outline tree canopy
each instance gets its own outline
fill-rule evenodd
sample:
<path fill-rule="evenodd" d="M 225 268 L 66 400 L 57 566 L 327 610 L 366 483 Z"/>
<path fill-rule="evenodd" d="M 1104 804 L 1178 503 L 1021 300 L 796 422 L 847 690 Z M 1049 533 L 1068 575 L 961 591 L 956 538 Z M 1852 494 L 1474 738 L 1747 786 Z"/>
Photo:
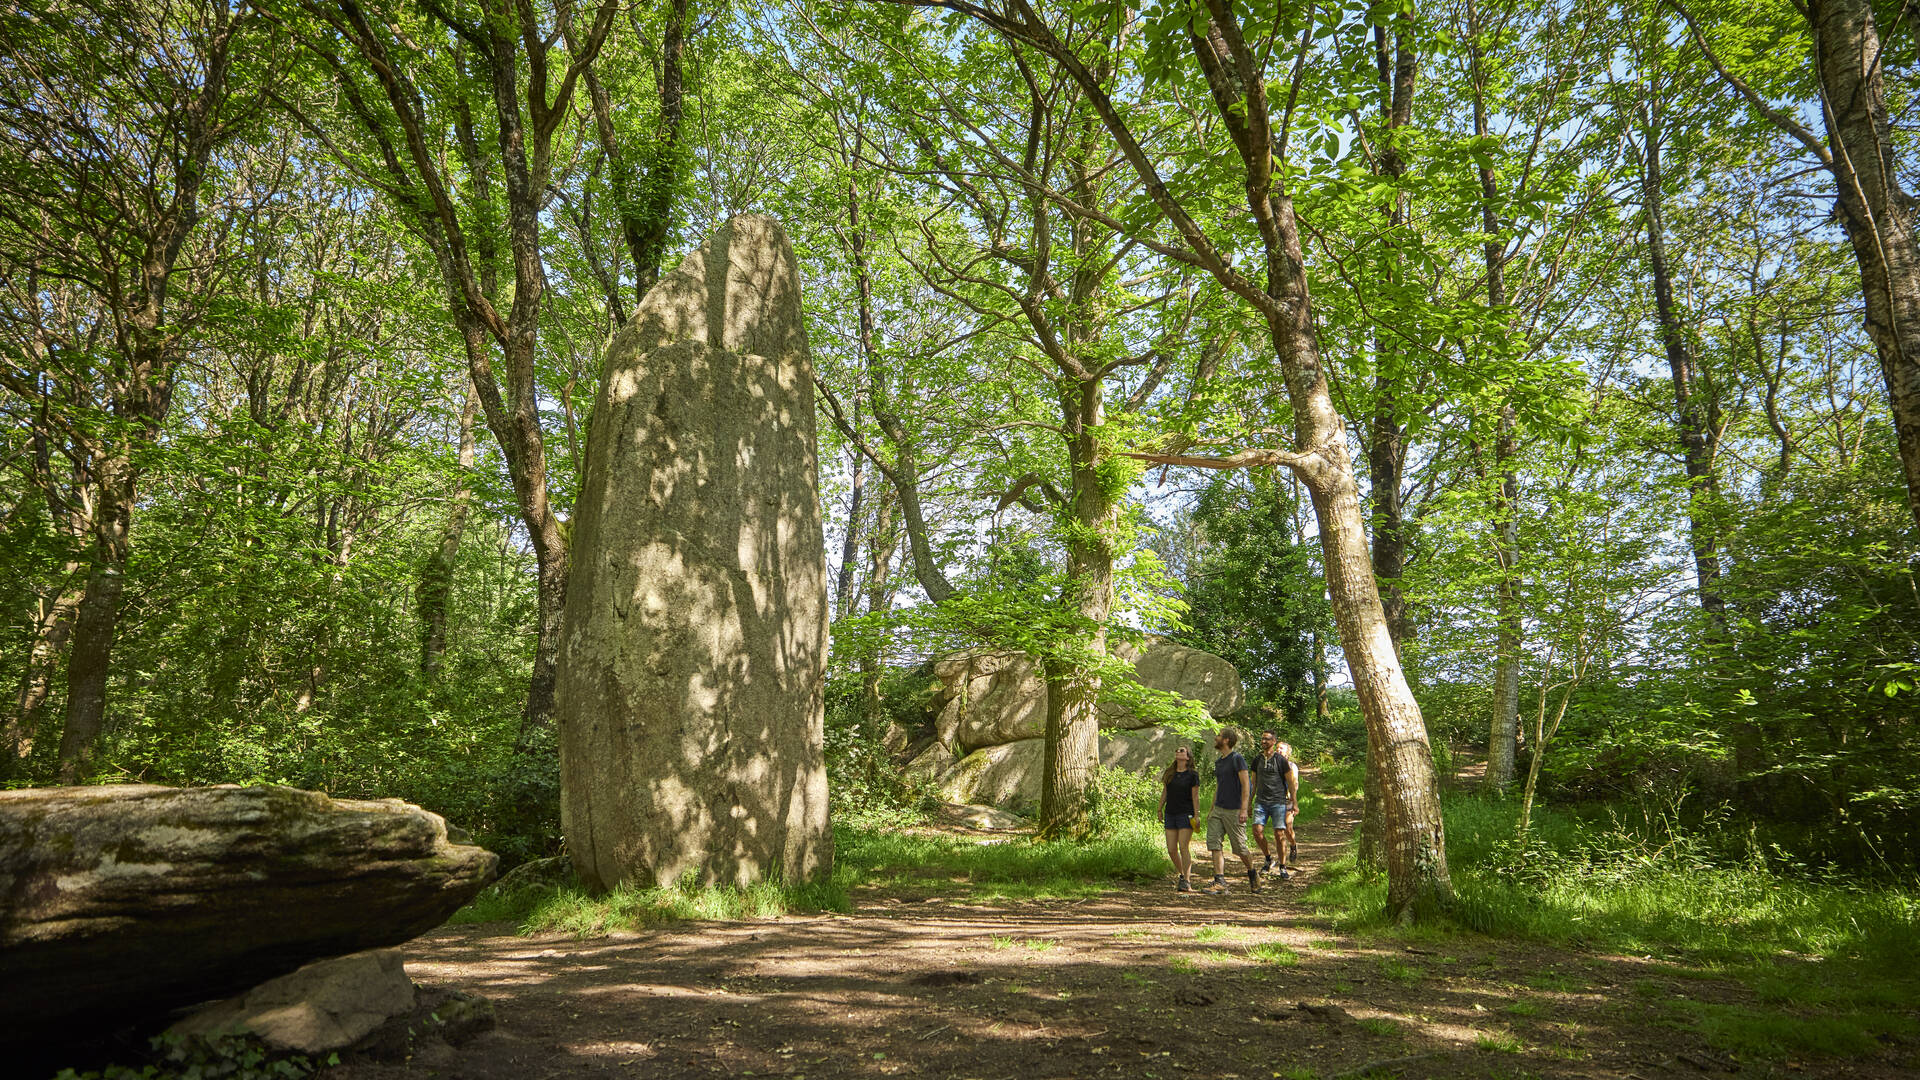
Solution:
<path fill-rule="evenodd" d="M 1049 684 L 1042 832 L 1065 838 L 1098 832 L 1100 701 L 1132 693 L 1117 646 L 1162 634 L 1233 660 L 1267 720 L 1306 732 L 1345 721 L 1371 776 L 1368 830 L 1398 914 L 1450 902 L 1433 755 L 1486 753 L 1491 784 L 1558 798 L 1667 798 L 1704 791 L 1811 860 L 1909 867 L 1920 855 L 1920 585 L 1920 274 L 1912 7 L 1880 0 L 1252 4 L 911 0 L 508 4 L 499 0 L 30 0 L 0 14 L 0 670 L 12 693 L 0 725 L 0 775 L 7 783 L 260 781 L 422 802 L 518 860 L 558 846 L 552 693 L 572 515 L 604 345 L 662 271 L 737 212 L 778 216 L 798 251 L 814 360 L 834 615 L 834 798 L 863 800 L 881 785 L 886 722 L 915 708 L 907 673 L 952 649 L 1024 649 Z"/>

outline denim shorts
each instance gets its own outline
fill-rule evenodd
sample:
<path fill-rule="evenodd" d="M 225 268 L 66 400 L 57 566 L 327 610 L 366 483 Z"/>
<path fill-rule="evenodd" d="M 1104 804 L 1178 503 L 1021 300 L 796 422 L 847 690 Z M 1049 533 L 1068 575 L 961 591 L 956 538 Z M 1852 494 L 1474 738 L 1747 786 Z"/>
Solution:
<path fill-rule="evenodd" d="M 1168 830 L 1192 830 L 1194 814 L 1181 813 L 1183 814 L 1168 814 L 1164 819 L 1164 827 Z"/>
<path fill-rule="evenodd" d="M 1253 824 L 1262 826 L 1270 824 L 1283 828 L 1286 823 L 1286 816 L 1289 808 L 1287 803 L 1283 801 L 1275 802 L 1256 802 L 1252 808 L 1251 819 Z"/>

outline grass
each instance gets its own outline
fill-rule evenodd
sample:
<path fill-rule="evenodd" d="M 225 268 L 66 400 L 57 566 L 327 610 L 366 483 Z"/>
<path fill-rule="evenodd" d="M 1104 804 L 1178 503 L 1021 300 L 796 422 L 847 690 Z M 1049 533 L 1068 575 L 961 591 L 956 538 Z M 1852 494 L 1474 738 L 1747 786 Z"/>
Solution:
<path fill-rule="evenodd" d="M 1247 947 L 1246 954 L 1248 958 L 1260 963 L 1281 966 L 1297 966 L 1301 961 L 1297 952 L 1283 943 L 1273 942 L 1264 942 Z"/>
<path fill-rule="evenodd" d="M 1516 844 L 1517 804 L 1454 792 L 1444 799 L 1449 861 L 1457 902 L 1448 922 L 1408 930 L 1383 924 L 1385 880 L 1357 869 L 1350 854 L 1330 865 L 1308 899 L 1344 929 L 1365 934 L 1431 940 L 1476 933 L 1655 959 L 1661 978 L 1634 980 L 1630 992 L 1651 1004 L 1673 997 L 1671 1022 L 1702 1034 L 1718 1049 L 1764 1057 L 1853 1055 L 1874 1052 L 1882 1036 L 1905 1038 L 1916 1031 L 1911 1002 L 1920 999 L 1920 894 L 1911 888 L 1825 876 L 1789 876 L 1774 872 L 1761 857 L 1713 847 L 1702 836 L 1648 829 L 1537 806 L 1527 845 Z M 1740 982 L 1751 988 L 1762 1007 L 1685 1001 L 1672 988 L 1675 979 Z M 1589 992 L 1594 978 L 1582 973 L 1547 972 L 1526 980 L 1533 989 L 1562 993 Z"/>
<path fill-rule="evenodd" d="M 1505 1053 L 1521 1053 L 1525 1046 L 1519 1038 L 1510 1033 L 1503 1032 L 1479 1033 L 1475 1039 L 1475 1046 L 1484 1050 Z"/>
<path fill-rule="evenodd" d="M 897 829 L 836 823 L 836 864 L 829 880 L 795 885 L 763 883 L 743 888 L 681 884 L 655 888 L 622 887 L 598 898 L 572 887 L 532 886 L 506 892 L 488 889 L 449 920 L 453 923 L 515 921 L 523 933 L 560 932 L 588 936 L 679 921 L 773 918 L 796 912 L 851 911 L 850 891 L 861 886 L 951 891 L 958 886 L 973 900 L 1079 898 L 1103 893 L 1127 882 L 1160 877 L 1166 866 L 1163 835 L 1141 813 L 1119 816 L 1102 839 L 1080 843 L 1042 843 L 1021 837 L 990 845 L 945 836 L 916 836 Z"/>
<path fill-rule="evenodd" d="M 1387 978 L 1404 986 L 1417 985 L 1424 977 L 1425 973 L 1421 968 L 1397 959 L 1387 959 L 1380 962 L 1381 973 Z"/>
<path fill-rule="evenodd" d="M 1401 1025 L 1393 1020 L 1377 1017 L 1361 1018 L 1355 1022 L 1358 1026 L 1369 1033 L 1378 1036 L 1392 1036 L 1401 1034 L 1403 1030 Z"/>
<path fill-rule="evenodd" d="M 1587 988 L 1584 983 L 1561 974 L 1548 973 L 1526 978 L 1526 985 L 1532 989 L 1558 993 L 1576 993 Z"/>
<path fill-rule="evenodd" d="M 505 892 L 486 891 L 448 920 L 453 924 L 500 921 L 517 922 L 522 933 L 560 932 L 583 937 L 680 921 L 762 919 L 778 917 L 793 911 L 850 910 L 845 888 L 835 880 L 791 885 L 768 881 L 745 887 L 699 886 L 690 881 L 664 887 L 623 886 L 601 896 L 592 896 L 575 887 L 538 886 Z"/>
<path fill-rule="evenodd" d="M 1197 929 L 1194 934 L 1196 941 L 1207 942 L 1222 940 L 1230 936 L 1232 932 L 1229 928 L 1213 925 L 1207 925 Z"/>
<path fill-rule="evenodd" d="M 1684 1002 L 1681 1009 L 1690 1015 L 1692 1027 L 1706 1036 L 1710 1044 L 1725 1051 L 1774 1058 L 1793 1056 L 1855 1056 L 1872 1054 L 1881 1048 L 1881 1036 L 1910 1037 L 1917 1027 L 1911 1017 L 1881 1012 L 1826 1012 L 1804 1015 L 1732 1005 Z"/>
<path fill-rule="evenodd" d="M 1085 843 L 1043 843 L 1021 837 L 986 846 L 965 839 L 836 826 L 836 881 L 893 888 L 950 890 L 961 885 L 972 899 L 1074 899 L 1101 894 L 1127 882 L 1157 879 L 1167 871 L 1163 832 L 1143 817 L 1131 816 L 1110 825 L 1106 836 Z"/>

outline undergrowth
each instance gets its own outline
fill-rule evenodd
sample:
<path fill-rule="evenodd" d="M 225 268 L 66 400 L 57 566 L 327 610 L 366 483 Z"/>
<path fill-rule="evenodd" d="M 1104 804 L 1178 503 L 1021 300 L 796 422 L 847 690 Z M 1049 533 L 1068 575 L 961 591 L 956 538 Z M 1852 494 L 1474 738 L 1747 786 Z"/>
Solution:
<path fill-rule="evenodd" d="M 680 921 L 762 919 L 800 912 L 847 911 L 850 907 L 845 889 L 836 876 L 825 881 L 790 885 L 769 881 L 743 887 L 698 885 L 690 880 L 664 887 L 621 886 L 599 897 L 570 886 L 532 886 L 511 892 L 484 894 L 452 917 L 452 923 L 509 921 L 517 923 L 522 934 L 553 932 L 589 936 Z"/>
<path fill-rule="evenodd" d="M 1618 818 L 1585 820 L 1559 809 L 1536 807 L 1527 839 L 1516 840 L 1517 803 L 1459 793 L 1444 799 L 1449 865 L 1457 900 L 1450 925 L 1398 929 L 1384 926 L 1385 880 L 1357 868 L 1351 851 L 1331 865 L 1307 898 L 1345 929 L 1420 937 L 1467 931 L 1657 959 L 1675 977 L 1731 978 L 1752 987 L 1764 1007 L 1697 1002 L 1656 989 L 1646 1002 L 1661 1021 L 1700 1032 L 1722 1050 L 1768 1056 L 1868 1053 L 1883 1036 L 1899 1037 L 1920 1031 L 1911 1003 L 1920 999 L 1920 896 L 1913 887 L 1873 883 L 1807 868 L 1783 874 L 1773 852 L 1729 850 L 1706 835 L 1654 821 L 1630 825 Z"/>
<path fill-rule="evenodd" d="M 489 888 L 452 918 L 454 923 L 511 921 L 525 933 L 557 932 L 585 936 L 679 921 L 773 918 L 792 913 L 851 910 L 851 891 L 876 886 L 894 890 L 960 891 L 971 901 L 1043 898 L 1076 898 L 1094 895 L 1132 881 L 1157 878 L 1166 870 L 1163 834 L 1153 812 L 1159 789 L 1150 780 L 1107 769 L 1101 777 L 1098 811 L 1099 835 L 1089 840 L 1040 842 L 1020 832 L 981 838 L 918 830 L 919 815 L 896 807 L 871 807 L 839 814 L 834 823 L 835 865 L 830 877 L 816 882 L 791 885 L 764 883 L 746 887 L 700 886 L 689 881 L 666 887 L 622 887 L 599 897 L 568 886 L 533 885 L 510 891 Z"/>
<path fill-rule="evenodd" d="M 914 810 L 876 803 L 837 812 L 834 828 L 836 853 L 834 872 L 824 881 L 794 885 L 767 883 L 741 888 L 684 883 L 653 888 L 623 887 L 600 897 L 566 886 L 536 885 L 509 891 L 489 889 L 452 918 L 454 923 L 511 921 L 525 933 L 556 932 L 586 936 L 677 921 L 771 918 L 792 913 L 851 910 L 851 892 L 864 887 L 963 894 L 962 900 L 987 902 L 1014 899 L 1074 899 L 1098 894 L 1132 882 L 1158 879 L 1168 872 L 1163 829 L 1156 813 L 1160 789 L 1156 778 L 1103 769 L 1096 808 L 1097 835 L 1089 840 L 1041 842 L 1019 832 L 980 838 L 916 828 L 924 823 Z M 1342 796 L 1359 783 L 1353 770 L 1323 766 L 1323 773 L 1309 777 L 1301 786 L 1299 823 L 1310 822 L 1326 812 L 1327 799 L 1322 787 Z"/>

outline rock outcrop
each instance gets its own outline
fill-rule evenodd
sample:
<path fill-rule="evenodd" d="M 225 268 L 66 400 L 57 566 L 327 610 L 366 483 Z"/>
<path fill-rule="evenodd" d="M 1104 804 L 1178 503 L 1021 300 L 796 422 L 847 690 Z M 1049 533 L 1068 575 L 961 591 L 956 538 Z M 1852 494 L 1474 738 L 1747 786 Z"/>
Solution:
<path fill-rule="evenodd" d="M 1224 658 L 1202 650 L 1165 641 L 1152 641 L 1143 650 L 1121 644 L 1115 652 L 1133 663 L 1140 683 L 1149 688 L 1171 692 L 1200 702 L 1212 717 L 1224 717 L 1240 709 L 1245 703 L 1244 688 L 1237 669 Z M 1113 726 L 1141 727 L 1147 724 L 1116 721 Z"/>
<path fill-rule="evenodd" d="M 316 962 L 257 986 L 241 995 L 200 1007 L 166 1031 L 184 1045 L 237 1038 L 255 1041 L 271 1055 L 297 1054 L 316 1060 L 333 1053 L 372 1060 L 429 1064 L 435 1050 L 445 1053 L 495 1026 L 492 1003 L 476 995 L 442 988 L 416 987 L 405 971 L 399 951 L 375 950 Z"/>
<path fill-rule="evenodd" d="M 929 701 L 934 739 L 966 752 L 1044 736 L 1048 691 L 1037 661 L 1020 652 L 991 652 L 944 657 L 933 664 L 933 674 L 941 685 Z M 1224 659 L 1203 651 L 1165 641 L 1152 641 L 1143 650 L 1123 644 L 1115 653 L 1134 665 L 1139 685 L 1199 701 L 1212 716 L 1223 716 L 1241 707 L 1245 695 L 1236 669 Z M 1101 706 L 1103 727 L 1143 728 L 1159 721 L 1109 701 Z"/>
<path fill-rule="evenodd" d="M 238 996 L 204 1007 L 171 1027 L 168 1033 L 182 1037 L 215 1038 L 246 1035 L 259 1039 L 269 1050 L 307 1054 L 322 1054 L 349 1048 L 390 1019 L 410 1013 L 416 1005 L 416 988 L 406 974 L 400 953 L 387 948 L 319 961 L 264 983 Z"/>
<path fill-rule="evenodd" d="M 1038 808 L 1044 765 L 1044 739 L 1033 738 L 981 749 L 953 763 L 942 745 L 934 742 L 908 768 L 909 775 L 927 777 L 939 797 L 960 804 L 980 804 L 1023 811 Z M 1171 762 L 1174 748 L 1186 740 L 1171 729 L 1156 727 L 1127 732 L 1104 731 L 1100 740 L 1101 765 L 1142 774 L 1155 773 Z"/>
<path fill-rule="evenodd" d="M 743 885 L 776 875 L 793 882 L 824 872 L 832 863 L 822 739 L 827 622 L 824 541 L 819 513 L 812 374 L 793 252 L 777 221 L 746 214 L 729 222 L 653 289 L 608 349 L 589 433 L 588 462 L 574 520 L 571 573 L 557 674 L 563 825 L 577 874 L 588 888 L 673 882 L 690 875 L 704 883 Z"/>
<path fill-rule="evenodd" d="M 991 805 L 1025 811 L 1038 806 L 1043 776 L 1047 687 L 1037 661 L 1021 651 L 955 654 L 933 661 L 925 725 L 916 733 L 904 733 L 903 773 L 908 780 L 954 803 Z M 1242 707 L 1245 694 L 1236 668 L 1215 654 L 1152 638 L 1144 647 L 1119 644 L 1114 653 L 1133 665 L 1138 686 L 1199 702 L 1211 716 L 1222 717 Z M 1101 765 L 1151 774 L 1165 767 L 1181 737 L 1155 716 L 1113 700 L 1102 700 Z"/>
<path fill-rule="evenodd" d="M 441 817 L 397 800 L 348 801 L 288 788 L 226 786 L 182 789 L 131 785 L 0 792 L 0 1043 L 40 1042 L 77 1024 L 98 1031 L 243 990 L 322 958 L 400 944 L 443 922 L 495 876 L 497 858 L 481 848 L 451 842 Z"/>

